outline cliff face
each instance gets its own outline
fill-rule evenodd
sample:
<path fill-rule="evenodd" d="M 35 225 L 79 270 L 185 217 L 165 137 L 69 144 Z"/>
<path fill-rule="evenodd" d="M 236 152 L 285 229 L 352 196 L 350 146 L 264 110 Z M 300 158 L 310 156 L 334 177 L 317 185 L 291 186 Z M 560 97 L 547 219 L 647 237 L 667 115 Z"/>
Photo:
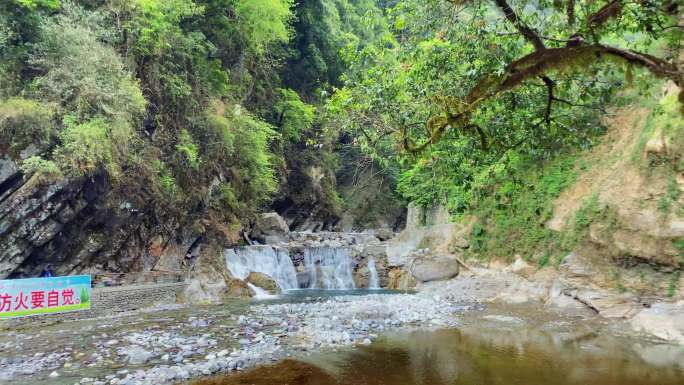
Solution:
<path fill-rule="evenodd" d="M 104 174 L 98 174 L 88 178 L 64 179 L 53 182 L 42 181 L 37 177 L 25 178 L 8 156 L 3 159 L 0 183 L 0 245 L 0 278 L 36 276 L 48 264 L 52 264 L 58 274 L 75 274 L 102 271 L 120 272 L 148 270 L 158 264 L 165 264 L 167 268 L 172 269 L 180 264 L 180 260 L 196 238 L 180 236 L 180 230 L 153 212 L 146 211 L 143 195 L 139 192 L 128 192 L 114 189 Z M 169 254 L 176 254 L 175 261 L 169 262 L 168 258 Z"/>
<path fill-rule="evenodd" d="M 583 156 L 587 168 L 579 174 L 577 181 L 560 195 L 555 203 L 553 217 L 547 225 L 558 232 L 572 231 L 581 218 L 587 228 L 574 251 L 575 258 L 592 267 L 593 273 L 584 275 L 580 286 L 594 286 L 630 292 L 643 296 L 666 296 L 678 298 L 684 285 L 681 271 L 684 266 L 684 144 L 682 136 L 684 124 L 677 112 L 676 96 L 679 91 L 675 86 L 665 87 L 663 98 L 651 107 L 624 108 L 613 111 L 606 120 L 608 132 L 599 145 Z"/>

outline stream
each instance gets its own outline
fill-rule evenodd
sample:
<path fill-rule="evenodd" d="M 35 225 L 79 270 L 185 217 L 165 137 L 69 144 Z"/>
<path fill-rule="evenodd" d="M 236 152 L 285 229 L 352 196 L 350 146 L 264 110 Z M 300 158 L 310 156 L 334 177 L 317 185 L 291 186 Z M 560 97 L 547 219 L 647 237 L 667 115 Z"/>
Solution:
<path fill-rule="evenodd" d="M 93 319 L 49 323 L 5 330 L 0 335 L 0 383 L 12 385 L 82 384 L 111 385 L 216 384 L 265 385 L 461 385 L 536 384 L 657 385 L 684 385 L 684 348 L 630 333 L 623 323 L 594 316 L 572 316 L 552 312 L 538 305 L 503 305 L 484 300 L 512 284 L 498 275 L 465 275 L 411 292 L 379 289 L 378 271 L 373 257 L 366 262 L 368 278 L 365 288 L 353 282 L 351 248 L 307 247 L 297 266 L 285 249 L 267 246 L 253 246 L 226 251 L 226 263 L 233 276 L 245 278 L 253 271 L 269 275 L 284 292 L 278 296 L 261 289 L 255 299 L 236 299 L 220 305 L 194 306 L 169 305 L 143 311 Z"/>
<path fill-rule="evenodd" d="M 0 344 L 3 383 L 29 385 L 56 384 L 178 384 L 237 368 L 249 370 L 201 381 L 197 384 L 306 385 L 380 385 L 537 384 L 658 385 L 681 384 L 684 377 L 684 348 L 621 333 L 619 324 L 560 316 L 531 306 L 489 305 L 470 303 L 436 302 L 420 294 L 399 294 L 388 291 L 371 294 L 362 290 L 328 292 L 301 290 L 274 300 L 260 302 L 238 301 L 219 306 L 170 308 L 110 318 L 59 323 L 38 329 L 1 333 Z M 426 307 L 435 305 L 449 308 L 434 313 Z M 417 311 L 403 313 L 402 303 Z"/>
<path fill-rule="evenodd" d="M 574 320 L 560 318 L 526 306 L 495 306 L 490 309 L 464 314 L 460 328 L 448 329 L 414 329 L 387 333 L 370 345 L 340 352 L 316 354 L 297 360 L 291 359 L 238 374 L 197 381 L 195 385 L 473 385 L 549 385 L 674 385 L 684 383 L 684 348 L 621 335 L 598 321 L 578 323 Z"/>

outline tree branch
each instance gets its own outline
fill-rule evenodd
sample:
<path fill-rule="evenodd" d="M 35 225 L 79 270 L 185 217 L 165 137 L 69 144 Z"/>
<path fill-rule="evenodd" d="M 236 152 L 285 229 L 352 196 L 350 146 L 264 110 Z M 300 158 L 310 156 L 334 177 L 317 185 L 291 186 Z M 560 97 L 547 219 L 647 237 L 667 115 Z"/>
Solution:
<path fill-rule="evenodd" d="M 512 23 L 517 30 L 522 34 L 524 38 L 534 46 L 537 51 L 546 49 L 542 40 L 539 36 L 536 30 L 524 24 L 519 18 L 515 12 L 505 0 L 493 0 L 502 11 L 507 20 Z"/>
<path fill-rule="evenodd" d="M 439 140 L 447 128 L 466 128 L 470 123 L 470 114 L 483 102 L 499 94 L 515 88 L 530 79 L 545 76 L 550 72 L 585 68 L 607 56 L 623 60 L 629 64 L 645 68 L 658 77 L 669 79 L 679 86 L 684 85 L 684 73 L 680 72 L 676 65 L 648 54 L 615 47 L 598 44 L 581 46 L 569 46 L 558 48 L 551 48 L 533 52 L 515 61 L 509 65 L 505 74 L 501 76 L 488 76 L 484 78 L 474 87 L 470 91 L 459 111 L 455 113 L 449 113 L 446 118 L 440 117 L 435 117 L 429 121 L 429 138 L 424 142 L 418 145 L 414 145 L 406 133 L 403 139 L 404 147 L 410 151 L 417 152 L 424 150 L 427 146 Z M 547 88 L 549 84 L 545 81 Z"/>
<path fill-rule="evenodd" d="M 544 118 L 548 128 L 550 126 L 551 120 L 552 105 L 554 100 L 554 88 L 555 84 L 553 80 L 544 74 L 541 78 L 546 86 L 547 90 L 547 101 L 546 108 Z"/>
<path fill-rule="evenodd" d="M 616 17 L 621 13 L 622 9 L 622 1 L 618 0 L 612 0 L 596 12 L 588 17 L 586 21 L 586 25 L 593 28 L 598 27 L 605 23 L 610 19 Z"/>
<path fill-rule="evenodd" d="M 568 22 L 568 24 L 572 27 L 574 26 L 575 22 L 575 4 L 574 0 L 568 0 L 567 3 L 566 11 Z"/>

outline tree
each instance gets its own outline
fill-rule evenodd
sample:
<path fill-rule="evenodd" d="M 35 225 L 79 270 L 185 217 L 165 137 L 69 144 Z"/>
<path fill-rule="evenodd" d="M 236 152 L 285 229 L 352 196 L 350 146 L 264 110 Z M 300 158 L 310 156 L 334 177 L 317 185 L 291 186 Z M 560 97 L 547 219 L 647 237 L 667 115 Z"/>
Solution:
<path fill-rule="evenodd" d="M 658 35 L 671 33 L 675 36 L 671 40 L 680 46 L 682 26 L 677 25 L 680 5 L 674 1 L 632 2 L 613 0 L 596 9 L 592 2 L 568 0 L 549 3 L 542 0 L 537 7 L 558 10 L 559 3 L 565 3 L 566 22 L 548 29 L 555 37 L 547 37 L 528 24 L 525 17 L 521 17 L 506 0 L 493 0 L 489 2 L 499 9 L 510 26 L 515 30 L 514 36 L 522 38 L 533 47 L 532 51 L 511 61 L 500 74 L 486 74 L 468 91 L 465 97 L 457 99 L 447 98 L 443 101 L 447 109 L 441 114 L 432 116 L 427 123 L 427 134 L 422 142 L 414 139 L 407 129 L 403 130 L 403 146 L 410 151 L 417 152 L 438 141 L 447 129 L 456 129 L 475 132 L 482 138 L 482 146 L 486 147 L 485 131 L 471 121 L 474 111 L 487 101 L 534 79 L 541 79 L 547 90 L 546 107 L 544 111 L 544 119 L 550 122 L 554 103 L 570 103 L 555 96 L 556 83 L 552 74 L 585 70 L 597 62 L 613 60 L 626 65 L 644 68 L 656 76 L 670 80 L 681 86 L 684 81 L 684 74 L 673 60 L 669 60 L 646 53 L 603 43 L 602 39 L 611 32 L 624 32 L 628 30 Z M 454 0 L 447 0 L 458 7 L 484 7 L 483 3 Z M 680 95 L 680 99 L 684 104 L 684 90 Z M 549 46 L 549 41 L 556 46 Z"/>
<path fill-rule="evenodd" d="M 348 68 L 343 77 L 344 87 L 336 91 L 328 103 L 327 111 L 335 117 L 331 120 L 387 170 L 397 173 L 399 191 L 406 199 L 427 206 L 436 202 L 447 203 L 455 212 L 463 212 L 477 201 L 476 196 L 502 180 L 491 175 L 516 175 L 516 170 L 547 161 L 560 152 L 590 147 L 603 129 L 598 118 L 619 91 L 635 77 L 647 85 L 650 73 L 677 80 L 672 63 L 681 50 L 681 28 L 676 27 L 675 13 L 669 8 L 645 8 L 632 3 L 624 7 L 622 16 L 607 19 L 601 5 L 590 2 L 572 2 L 571 23 L 568 14 L 569 1 L 511 2 L 492 1 L 476 2 L 403 0 L 397 2 L 386 12 L 393 39 L 347 51 L 345 57 Z"/>

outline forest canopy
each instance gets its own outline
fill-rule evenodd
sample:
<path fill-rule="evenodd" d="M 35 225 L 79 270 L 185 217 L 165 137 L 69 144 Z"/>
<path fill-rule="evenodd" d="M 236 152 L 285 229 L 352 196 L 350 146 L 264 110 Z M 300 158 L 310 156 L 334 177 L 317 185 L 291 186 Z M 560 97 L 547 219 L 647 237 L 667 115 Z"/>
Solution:
<path fill-rule="evenodd" d="M 333 223 L 345 203 L 336 190 L 336 176 L 351 167 L 377 169 L 403 199 L 425 206 L 445 202 L 454 213 L 463 213 L 519 168 L 549 160 L 560 152 L 590 147 L 603 130 L 598 117 L 628 89 L 660 79 L 683 85 L 681 50 L 683 27 L 681 2 L 669 0 L 630 1 L 520 0 L 129 0 L 10 0 L 0 3 L 0 142 L 4 150 L 19 162 L 24 174 L 45 181 L 105 174 L 115 188 L 138 192 L 151 210 L 163 209 L 185 222 L 188 210 L 200 218 L 212 210 L 222 222 L 239 223 L 274 203 L 296 205 L 314 199 Z M 320 180 L 312 177 L 314 168 L 325 170 Z M 521 188 L 515 179 L 509 189 Z"/>
<path fill-rule="evenodd" d="M 546 160 L 564 150 L 588 148 L 603 131 L 598 118 L 623 90 L 636 85 L 651 84 L 658 77 L 681 85 L 682 5 L 671 1 L 536 1 L 453 1 L 399 1 L 386 11 L 393 38 L 389 41 L 349 52 L 347 58 L 349 69 L 343 76 L 345 85 L 334 94 L 328 105 L 329 110 L 342 117 L 344 126 L 359 133 L 359 144 L 397 174 L 399 192 L 407 199 L 426 206 L 445 202 L 458 213 L 476 205 L 478 195 L 491 193 L 489 187 L 508 176 L 514 168 Z"/>

